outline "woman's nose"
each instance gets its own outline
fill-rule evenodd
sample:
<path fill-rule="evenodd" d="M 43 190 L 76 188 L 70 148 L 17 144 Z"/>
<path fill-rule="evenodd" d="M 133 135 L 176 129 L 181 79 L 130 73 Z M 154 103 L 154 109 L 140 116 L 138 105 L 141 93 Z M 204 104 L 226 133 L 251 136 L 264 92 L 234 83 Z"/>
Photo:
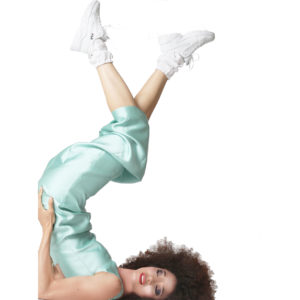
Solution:
<path fill-rule="evenodd" d="M 153 276 L 149 275 L 147 277 L 147 282 L 149 285 L 152 284 L 154 279 Z"/>

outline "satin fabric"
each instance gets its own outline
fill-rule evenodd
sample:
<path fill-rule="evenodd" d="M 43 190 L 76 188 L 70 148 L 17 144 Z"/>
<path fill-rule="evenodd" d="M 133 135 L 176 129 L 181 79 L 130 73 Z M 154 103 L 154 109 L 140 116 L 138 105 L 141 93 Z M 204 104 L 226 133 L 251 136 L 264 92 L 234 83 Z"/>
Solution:
<path fill-rule="evenodd" d="M 51 239 L 50 252 L 54 265 L 59 264 L 65 277 L 92 275 L 101 271 L 113 273 L 120 278 L 116 264 L 112 259 L 105 247 L 96 240 L 96 236 L 91 232 L 90 213 L 85 210 L 86 200 L 95 194 L 111 180 L 116 182 L 129 183 L 140 181 L 144 175 L 147 159 L 149 132 L 148 118 L 137 106 L 125 106 L 117 109 L 112 112 L 114 120 L 101 129 L 98 137 L 90 142 L 76 143 L 64 149 L 49 161 L 43 174 L 38 183 L 38 188 L 42 185 L 44 192 L 42 198 L 43 206 L 48 209 L 48 200 L 51 195 L 54 199 L 54 205 L 56 220 Z M 103 211 L 97 211 L 97 217 L 111 212 Z M 123 283 L 122 290 L 114 299 L 121 297 L 123 293 Z"/>

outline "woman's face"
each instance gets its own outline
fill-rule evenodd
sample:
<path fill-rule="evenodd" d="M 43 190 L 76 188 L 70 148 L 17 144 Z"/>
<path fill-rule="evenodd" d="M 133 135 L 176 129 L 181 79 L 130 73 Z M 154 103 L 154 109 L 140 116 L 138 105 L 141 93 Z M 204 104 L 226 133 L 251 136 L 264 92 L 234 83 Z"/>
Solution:
<path fill-rule="evenodd" d="M 169 271 L 165 269 L 161 269 L 156 267 L 144 267 L 139 269 L 135 270 L 133 292 L 140 297 L 146 298 L 159 299 L 164 299 L 170 295 L 174 291 L 177 281 L 175 275 Z"/>

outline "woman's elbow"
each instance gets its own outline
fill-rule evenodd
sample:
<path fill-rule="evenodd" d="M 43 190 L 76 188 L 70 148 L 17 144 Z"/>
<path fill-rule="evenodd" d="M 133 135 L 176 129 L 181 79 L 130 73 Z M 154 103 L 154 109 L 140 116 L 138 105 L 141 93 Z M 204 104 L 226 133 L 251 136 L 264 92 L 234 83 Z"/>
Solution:
<path fill-rule="evenodd" d="M 53 299 L 50 296 L 51 292 L 51 288 L 49 284 L 47 287 L 39 288 L 38 293 L 38 299 L 41 300 L 48 300 Z"/>
<path fill-rule="evenodd" d="M 47 294 L 47 290 L 46 292 L 43 288 L 43 290 L 39 290 L 38 293 L 38 300 L 47 300 L 46 296 Z"/>
<path fill-rule="evenodd" d="M 38 291 L 38 300 L 46 300 L 45 296 L 44 298 L 44 293 L 40 291 Z"/>

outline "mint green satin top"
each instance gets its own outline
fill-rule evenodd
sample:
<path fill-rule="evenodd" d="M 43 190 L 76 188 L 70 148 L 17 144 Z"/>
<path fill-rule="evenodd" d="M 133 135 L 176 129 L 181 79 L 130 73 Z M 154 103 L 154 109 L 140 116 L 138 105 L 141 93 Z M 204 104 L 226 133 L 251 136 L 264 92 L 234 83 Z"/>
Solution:
<path fill-rule="evenodd" d="M 85 210 L 86 200 L 95 194 L 106 184 L 111 180 L 116 182 L 129 183 L 140 181 L 144 174 L 146 166 L 149 134 L 149 127 L 146 115 L 136 106 L 125 106 L 117 109 L 112 112 L 114 120 L 101 129 L 98 137 L 90 142 L 84 142 L 76 143 L 64 149 L 49 161 L 43 174 L 38 183 L 38 189 L 41 185 L 44 191 L 42 199 L 44 207 L 48 209 L 48 200 L 51 195 L 54 199 L 54 204 L 56 219 L 51 239 L 50 252 L 54 265 L 58 264 L 66 277 L 92 275 L 101 271 L 113 273 L 121 279 L 116 264 L 112 259 L 105 247 L 96 240 L 96 236 L 91 232 L 90 213 Z M 97 217 L 109 213 L 106 211 L 96 211 Z M 114 299 L 120 298 L 123 293 L 123 284 L 122 290 Z"/>

